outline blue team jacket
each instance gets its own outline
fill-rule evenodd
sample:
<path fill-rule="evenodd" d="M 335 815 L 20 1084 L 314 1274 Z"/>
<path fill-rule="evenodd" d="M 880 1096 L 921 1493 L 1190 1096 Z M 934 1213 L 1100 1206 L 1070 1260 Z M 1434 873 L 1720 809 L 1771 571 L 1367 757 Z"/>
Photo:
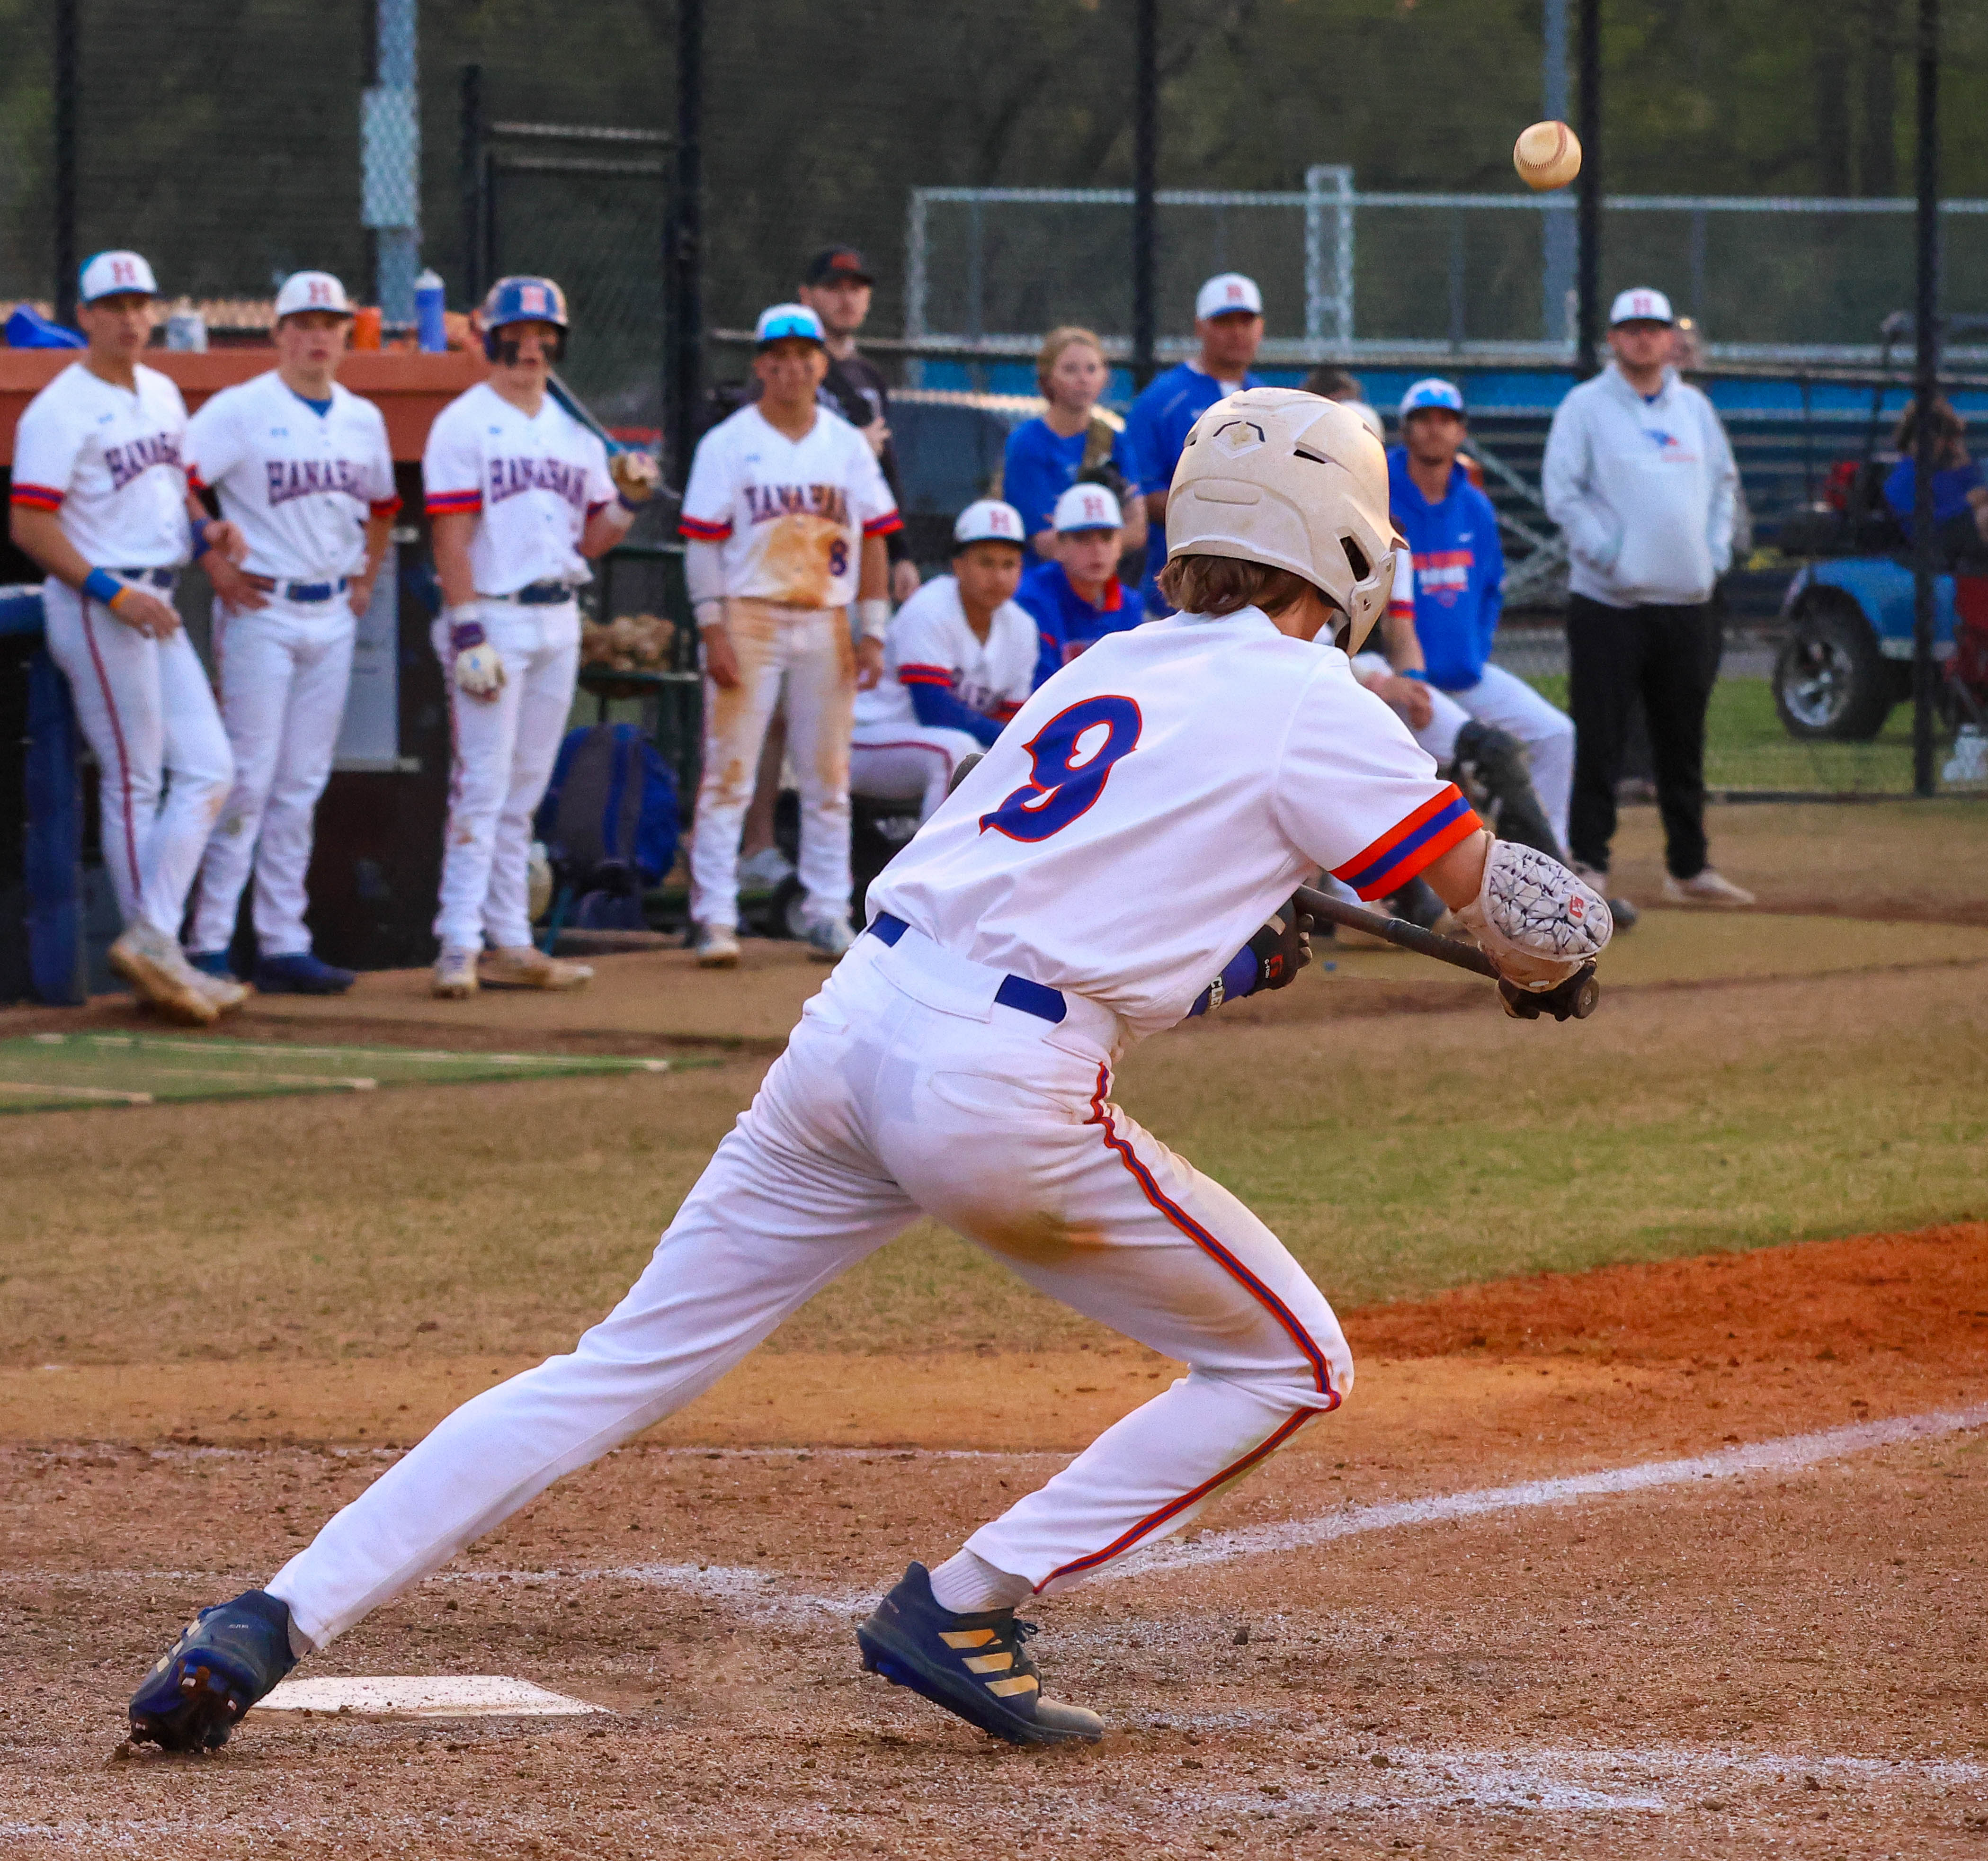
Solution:
<path fill-rule="evenodd" d="M 1503 560 L 1494 508 L 1486 494 L 1472 484 L 1460 464 L 1453 465 L 1446 495 L 1434 505 L 1426 499 L 1408 475 L 1405 448 L 1389 449 L 1391 507 L 1395 523 L 1410 546 L 1415 567 L 1414 616 L 1430 683 L 1447 691 L 1464 690 L 1476 684 L 1483 673 L 1501 612 Z"/>
<path fill-rule="evenodd" d="M 1060 563 L 1040 560 L 1026 570 L 1015 599 L 1037 622 L 1040 648 L 1034 684 L 1038 686 L 1099 638 L 1140 624 L 1147 617 L 1114 577 L 1107 581 L 1103 604 L 1095 607 L 1077 594 Z"/>

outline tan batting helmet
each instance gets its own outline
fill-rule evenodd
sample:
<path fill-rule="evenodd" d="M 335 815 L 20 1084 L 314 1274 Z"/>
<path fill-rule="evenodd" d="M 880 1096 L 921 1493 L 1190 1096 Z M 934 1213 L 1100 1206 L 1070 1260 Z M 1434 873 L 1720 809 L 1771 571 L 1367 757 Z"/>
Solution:
<path fill-rule="evenodd" d="M 1398 539 L 1390 519 L 1388 470 L 1384 448 L 1352 408 L 1298 390 L 1256 387 L 1228 396 L 1205 410 L 1189 433 L 1172 481 L 1166 516 L 1168 558 L 1192 553 L 1239 558 L 1287 570 L 1314 584 L 1347 614 L 1335 640 L 1348 653 L 1355 652 L 1387 608 Z"/>

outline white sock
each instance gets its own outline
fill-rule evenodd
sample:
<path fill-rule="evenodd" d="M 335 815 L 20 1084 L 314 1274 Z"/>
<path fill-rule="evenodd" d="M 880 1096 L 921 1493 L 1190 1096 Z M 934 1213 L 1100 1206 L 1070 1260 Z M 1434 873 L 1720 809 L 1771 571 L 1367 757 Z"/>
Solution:
<path fill-rule="evenodd" d="M 941 1607 L 954 1614 L 972 1614 L 1016 1606 L 1034 1593 L 1030 1580 L 1000 1570 L 967 1549 L 962 1549 L 930 1572 L 933 1595 Z"/>

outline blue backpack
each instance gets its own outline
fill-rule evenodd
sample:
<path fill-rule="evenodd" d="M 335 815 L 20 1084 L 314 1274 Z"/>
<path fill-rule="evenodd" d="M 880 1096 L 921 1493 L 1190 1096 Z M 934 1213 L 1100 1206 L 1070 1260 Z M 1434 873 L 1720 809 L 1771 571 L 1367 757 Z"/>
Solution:
<path fill-rule="evenodd" d="M 646 929 L 642 909 L 643 891 L 659 882 L 674 863 L 679 836 L 679 813 L 674 780 L 654 744 L 634 724 L 619 723 L 579 727 L 565 736 L 536 819 L 536 831 L 546 846 L 558 886 L 550 929 Z"/>

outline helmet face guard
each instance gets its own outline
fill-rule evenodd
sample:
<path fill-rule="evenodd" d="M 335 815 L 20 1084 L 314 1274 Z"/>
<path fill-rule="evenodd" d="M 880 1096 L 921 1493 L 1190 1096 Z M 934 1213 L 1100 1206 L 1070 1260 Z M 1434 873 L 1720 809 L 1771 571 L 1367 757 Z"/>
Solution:
<path fill-rule="evenodd" d="M 1169 557 L 1192 553 L 1228 557 L 1286 570 L 1311 584 L 1346 618 L 1334 629 L 1335 645 L 1356 652 L 1388 607 L 1398 540 L 1389 515 L 1384 449 L 1351 409 L 1298 390 L 1255 387 L 1224 398 L 1204 411 L 1188 437 L 1170 492 L 1166 521 Z"/>
<path fill-rule="evenodd" d="M 556 333 L 549 346 L 549 361 L 555 364 L 564 358 L 569 323 L 566 302 L 561 287 L 549 278 L 516 275 L 497 280 L 486 296 L 479 317 L 486 360 L 508 366 L 516 365 L 519 349 L 516 334 L 507 339 L 501 333 L 509 326 L 530 322 L 550 325 Z"/>

